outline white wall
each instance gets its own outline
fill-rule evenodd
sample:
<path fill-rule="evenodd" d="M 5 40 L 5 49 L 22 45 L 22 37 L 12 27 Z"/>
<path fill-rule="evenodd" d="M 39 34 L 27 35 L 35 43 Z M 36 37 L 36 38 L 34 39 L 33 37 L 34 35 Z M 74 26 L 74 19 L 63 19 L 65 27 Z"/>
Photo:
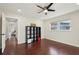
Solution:
<path fill-rule="evenodd" d="M 25 34 L 25 26 L 29 26 L 31 22 L 32 23 L 35 23 L 37 25 L 35 26 L 40 26 L 41 28 L 42 33 L 41 31 L 42 35 L 41 34 L 42 38 L 44 37 L 43 34 L 43 29 L 42 25 L 43 23 L 41 20 L 33 19 L 21 16 L 22 15 L 17 15 L 13 13 L 8 13 L 10 12 L 6 13 L 3 13 L 2 19 L 3 17 L 2 21 L 3 19 L 2 23 L 3 21 L 3 25 L 2 28 L 3 26 L 2 32 L 5 33 L 6 33 L 6 19 L 4 18 L 9 17 L 14 18 L 18 20 L 18 42 L 19 44 L 24 43 L 25 43 L 25 37 L 26 39 Z M 2 41 L 3 42 L 2 45 L 3 46 L 2 48 L 4 51 L 5 43 L 5 39 L 6 41 L 5 35 Z"/>
<path fill-rule="evenodd" d="M 79 47 L 79 10 L 72 12 L 64 15 L 53 18 L 49 19 L 44 21 L 45 25 L 44 23 L 45 33 L 46 34 L 45 37 L 51 40 L 52 40 L 60 42 L 67 44 L 68 44 Z M 51 22 L 55 22 L 63 20 L 67 20 L 65 19 L 69 20 L 67 19 L 71 20 L 71 31 L 51 31 L 50 24 Z"/>

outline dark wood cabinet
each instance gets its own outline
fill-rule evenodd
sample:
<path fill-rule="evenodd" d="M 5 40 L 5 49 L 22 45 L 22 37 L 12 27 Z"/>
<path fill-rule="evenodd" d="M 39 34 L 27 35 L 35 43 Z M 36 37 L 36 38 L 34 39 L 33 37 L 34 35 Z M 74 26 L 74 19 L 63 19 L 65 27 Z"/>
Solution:
<path fill-rule="evenodd" d="M 26 42 L 27 44 L 30 39 L 32 42 L 37 42 L 39 38 L 41 41 L 41 27 L 31 26 L 26 26 Z"/>

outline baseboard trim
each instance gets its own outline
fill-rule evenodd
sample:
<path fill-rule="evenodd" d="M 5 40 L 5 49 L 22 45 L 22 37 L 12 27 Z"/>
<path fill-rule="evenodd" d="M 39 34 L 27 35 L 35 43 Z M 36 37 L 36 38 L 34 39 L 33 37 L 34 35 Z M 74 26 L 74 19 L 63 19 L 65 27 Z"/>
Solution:
<path fill-rule="evenodd" d="M 79 46 L 77 45 L 72 44 L 63 42 L 61 41 L 55 40 L 51 40 L 54 41 L 60 43 L 71 46 L 79 48 Z M 45 38 L 43 39 L 46 39 L 50 40 L 52 39 Z"/>

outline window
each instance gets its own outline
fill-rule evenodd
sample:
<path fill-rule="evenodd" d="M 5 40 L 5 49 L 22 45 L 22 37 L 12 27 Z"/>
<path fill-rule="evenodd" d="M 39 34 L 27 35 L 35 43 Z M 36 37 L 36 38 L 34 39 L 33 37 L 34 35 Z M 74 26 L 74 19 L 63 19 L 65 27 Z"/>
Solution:
<path fill-rule="evenodd" d="M 64 31 L 70 31 L 71 29 L 71 21 L 69 20 L 65 20 L 63 21 L 55 22 L 51 23 L 51 30 L 55 30 Z"/>
<path fill-rule="evenodd" d="M 70 24 L 71 26 L 71 22 L 68 20 L 64 21 L 61 21 L 60 24 L 60 30 L 63 31 L 70 31 L 70 26 L 71 28 Z"/>

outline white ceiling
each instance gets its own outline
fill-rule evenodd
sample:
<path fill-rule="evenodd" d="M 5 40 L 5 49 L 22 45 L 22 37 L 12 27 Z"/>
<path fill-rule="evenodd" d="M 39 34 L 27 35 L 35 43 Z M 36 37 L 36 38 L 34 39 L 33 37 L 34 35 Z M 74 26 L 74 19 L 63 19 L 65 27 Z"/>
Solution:
<path fill-rule="evenodd" d="M 11 12 L 17 14 L 19 14 L 26 17 L 37 19 L 47 19 L 53 17 L 54 17 L 67 13 L 74 11 L 79 9 L 79 5 L 78 5 L 74 3 L 56 3 L 49 8 L 54 9 L 57 11 L 53 12 L 48 12 L 48 15 L 45 15 L 43 12 L 39 14 L 38 12 L 42 10 L 35 5 L 46 6 L 50 3 L 0 3 L 0 9 L 5 12 Z M 19 13 L 17 10 L 17 9 L 21 9 L 23 11 Z"/>

